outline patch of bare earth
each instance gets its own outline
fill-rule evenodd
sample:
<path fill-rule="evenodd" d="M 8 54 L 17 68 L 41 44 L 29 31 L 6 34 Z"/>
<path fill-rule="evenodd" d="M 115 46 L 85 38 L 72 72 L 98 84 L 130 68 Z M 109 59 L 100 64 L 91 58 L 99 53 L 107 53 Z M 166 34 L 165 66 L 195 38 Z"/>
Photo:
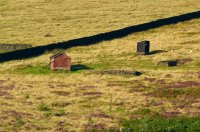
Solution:
<path fill-rule="evenodd" d="M 106 87 L 120 87 L 124 85 L 117 83 L 111 83 L 106 85 L 108 86 Z"/>
<path fill-rule="evenodd" d="M 177 100 L 173 100 L 172 103 L 176 110 L 177 109 L 182 109 L 187 108 L 191 108 L 192 102 L 194 101 L 186 99 L 182 100 L 176 99 Z"/>
<path fill-rule="evenodd" d="M 33 88 L 35 86 L 31 85 L 27 85 L 28 88 Z"/>
<path fill-rule="evenodd" d="M 56 123 L 56 127 L 55 131 L 58 132 L 68 132 L 68 130 L 64 127 L 68 126 L 72 126 L 72 124 L 66 123 L 64 121 L 60 121 Z"/>
<path fill-rule="evenodd" d="M 146 77 L 145 76 L 144 81 L 154 82 L 158 79 L 155 78 L 152 78 Z"/>
<path fill-rule="evenodd" d="M 114 117 L 107 115 L 103 113 L 95 113 L 91 115 L 91 117 L 100 118 L 114 119 Z"/>
<path fill-rule="evenodd" d="M 198 71 L 197 74 L 197 78 L 200 79 L 200 71 Z"/>
<path fill-rule="evenodd" d="M 50 128 L 39 126 L 32 124 L 27 124 L 24 126 L 25 130 L 29 131 L 27 130 L 33 130 L 34 129 L 38 131 L 50 131 L 52 129 Z"/>
<path fill-rule="evenodd" d="M 0 116 L 0 122 L 2 122 L 10 118 L 7 116 Z"/>
<path fill-rule="evenodd" d="M 165 117 L 173 117 L 181 115 L 181 113 L 177 111 L 171 111 L 167 112 L 163 112 L 161 115 Z"/>
<path fill-rule="evenodd" d="M 9 111 L 5 111 L 5 115 L 6 114 L 12 117 L 17 118 L 22 118 L 22 115 L 18 112 L 16 110 L 13 110 Z"/>
<path fill-rule="evenodd" d="M 180 59 L 178 60 L 178 64 L 182 65 L 193 61 L 193 59 L 191 58 L 183 58 L 185 59 Z"/>
<path fill-rule="evenodd" d="M 84 130 L 86 132 L 87 132 L 91 130 L 104 131 L 106 130 L 106 125 L 104 124 L 85 124 L 84 126 L 83 124 Z"/>
<path fill-rule="evenodd" d="M 48 86 L 47 84 L 48 88 L 53 89 L 62 88 L 66 88 L 70 87 L 70 85 L 60 84 L 48 84 Z"/>
<path fill-rule="evenodd" d="M 70 85 L 61 84 L 57 84 L 57 87 L 62 88 L 66 88 L 70 86 Z"/>
<path fill-rule="evenodd" d="M 0 80 L 0 84 L 6 83 L 8 81 L 4 80 Z"/>
<path fill-rule="evenodd" d="M 0 97 L 4 97 L 3 98 L 8 100 L 13 99 L 13 95 L 12 95 L 9 93 L 5 91 L 0 91 Z"/>
<path fill-rule="evenodd" d="M 94 89 L 98 87 L 96 86 L 81 86 L 77 88 L 81 89 L 79 90 L 83 90 Z"/>
<path fill-rule="evenodd" d="M 144 81 L 148 81 L 152 83 L 152 85 L 156 85 L 162 88 L 181 88 L 194 87 L 198 87 L 200 86 L 200 82 L 194 81 L 182 81 L 171 83 L 167 83 L 167 80 L 162 79 L 158 80 L 154 78 L 144 78 Z M 167 75 L 168 78 L 168 76 L 170 77 L 171 75 Z"/>
<path fill-rule="evenodd" d="M 169 74 L 165 75 L 165 78 L 173 78 L 173 75 Z"/>
<path fill-rule="evenodd" d="M 10 96 L 10 94 L 8 92 L 4 91 L 0 91 L 0 96 Z"/>
<path fill-rule="evenodd" d="M 130 114 L 129 119 L 138 119 L 142 117 L 141 115 L 131 115 Z"/>
<path fill-rule="evenodd" d="M 144 81 L 154 84 L 152 85 L 165 85 L 166 84 L 166 80 L 162 79 L 159 79 L 146 77 L 145 76 Z"/>
<path fill-rule="evenodd" d="M 66 96 L 70 95 L 70 92 L 60 91 L 52 91 L 51 93 L 61 96 Z"/>
<path fill-rule="evenodd" d="M 53 85 L 51 84 L 50 84 L 47 86 L 51 89 L 57 88 Z"/>
<path fill-rule="evenodd" d="M 103 94 L 100 92 L 86 92 L 82 94 L 85 96 L 99 96 Z"/>
<path fill-rule="evenodd" d="M 0 90 L 12 90 L 16 88 L 17 87 L 13 84 L 9 84 L 11 85 L 0 86 Z"/>
<path fill-rule="evenodd" d="M 147 91 L 148 89 L 149 91 L 149 87 L 145 86 L 141 84 L 142 85 L 136 86 L 131 86 L 127 88 L 131 89 L 129 91 L 129 93 L 133 93 L 138 92 L 138 93 Z"/>
<path fill-rule="evenodd" d="M 190 87 L 191 88 L 196 87 L 200 87 L 200 82 L 192 81 L 186 81 L 184 82 L 178 82 L 165 85 L 164 88 L 186 88 Z"/>

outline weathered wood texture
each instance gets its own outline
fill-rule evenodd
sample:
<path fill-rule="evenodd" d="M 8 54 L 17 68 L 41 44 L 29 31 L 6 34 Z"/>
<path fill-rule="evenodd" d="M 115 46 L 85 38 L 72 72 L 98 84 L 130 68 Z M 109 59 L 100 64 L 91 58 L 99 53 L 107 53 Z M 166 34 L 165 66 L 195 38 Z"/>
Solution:
<path fill-rule="evenodd" d="M 53 70 L 57 70 L 55 69 L 59 70 L 57 69 L 67 70 L 71 70 L 71 58 L 63 53 L 59 53 L 55 55 L 50 57 L 50 68 Z"/>
<path fill-rule="evenodd" d="M 148 55 L 150 50 L 150 41 L 140 41 L 142 42 L 137 42 L 137 53 L 140 54 L 144 55 Z"/>

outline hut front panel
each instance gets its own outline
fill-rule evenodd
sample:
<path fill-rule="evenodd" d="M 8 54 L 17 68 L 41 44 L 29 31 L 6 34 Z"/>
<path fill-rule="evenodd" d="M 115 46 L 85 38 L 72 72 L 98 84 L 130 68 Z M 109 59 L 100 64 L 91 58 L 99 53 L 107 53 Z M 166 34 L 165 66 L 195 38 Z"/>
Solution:
<path fill-rule="evenodd" d="M 57 69 L 70 69 L 70 67 L 71 63 L 70 65 L 71 61 L 70 63 L 71 59 L 70 58 L 66 58 L 66 56 L 65 55 L 61 55 L 57 57 L 54 59 L 54 68 Z"/>

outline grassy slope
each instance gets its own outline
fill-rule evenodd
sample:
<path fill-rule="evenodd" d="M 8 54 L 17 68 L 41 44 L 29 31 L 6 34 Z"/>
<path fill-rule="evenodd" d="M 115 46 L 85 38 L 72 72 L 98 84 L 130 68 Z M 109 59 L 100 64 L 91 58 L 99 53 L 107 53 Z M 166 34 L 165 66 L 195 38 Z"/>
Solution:
<path fill-rule="evenodd" d="M 196 19 L 188 22 L 181 23 L 131 35 L 122 39 L 118 39 L 86 47 L 78 47 L 70 49 L 65 52 L 73 58 L 73 65 L 80 63 L 95 70 L 116 69 L 138 70 L 143 72 L 142 76 L 137 77 L 117 76 L 93 74 L 92 70 L 84 70 L 74 71 L 70 73 L 56 72 L 52 72 L 42 67 L 48 64 L 48 57 L 53 53 L 47 53 L 39 57 L 25 60 L 7 62 L 1 64 L 0 74 L 1 86 L 1 91 L 2 95 L 0 96 L 2 128 L 8 130 L 12 129 L 27 130 L 40 130 L 53 131 L 58 129 L 81 130 L 88 127 L 90 128 L 112 127 L 118 128 L 120 120 L 124 117 L 128 119 L 138 117 L 142 117 L 145 115 L 159 114 L 165 116 L 199 116 L 200 93 L 199 71 L 200 71 L 198 46 L 200 42 L 199 34 L 200 20 Z M 145 56 L 138 56 L 134 55 L 135 47 L 136 42 L 145 38 L 149 39 L 152 44 L 151 51 L 160 50 L 165 50 L 166 52 Z M 160 60 L 171 59 L 184 59 L 186 58 L 192 58 L 192 61 L 180 66 L 171 68 L 159 67 L 155 64 Z"/>
<path fill-rule="evenodd" d="M 137 24 L 143 23 L 158 19 L 186 13 L 194 11 L 200 10 L 199 0 L 188 0 L 184 1 L 176 0 L 156 0 L 152 1 L 146 0 L 100 0 L 96 1 L 92 0 L 76 0 L 76 3 L 72 0 L 58 0 L 56 1 L 50 0 L 2 0 L 0 2 L 0 25 L 1 29 L 0 32 L 1 36 L 0 39 L 0 43 L 23 44 L 43 45 L 46 44 L 63 41 L 95 34 L 114 30 Z"/>
<path fill-rule="evenodd" d="M 130 35 L 124 38 L 100 43 L 92 46 L 84 47 L 76 47 L 66 51 L 68 55 L 72 57 L 73 65 L 77 64 L 78 62 L 91 68 L 91 70 L 81 70 L 68 73 L 60 72 L 53 72 L 43 67 L 48 64 L 48 57 L 54 53 L 47 53 L 39 57 L 25 60 L 13 61 L 0 64 L 0 130 L 43 131 L 60 131 L 66 129 L 80 131 L 87 128 L 97 128 L 110 127 L 119 128 L 121 119 L 124 118 L 128 119 L 142 118 L 148 116 L 160 115 L 165 117 L 180 116 L 192 116 L 199 117 L 200 97 L 200 84 L 199 79 L 200 75 L 199 50 L 200 39 L 199 35 L 200 19 L 190 21 Z M 66 40 L 68 35 L 62 38 L 58 38 L 52 37 L 48 39 L 47 38 L 31 37 L 38 33 L 34 29 L 30 29 L 30 39 L 23 39 L 23 37 L 14 37 L 11 39 L 2 39 L 8 42 L 18 42 L 38 44 L 39 43 L 44 44 L 49 42 Z M 191 11 L 198 6 L 197 1 L 187 1 L 185 2 L 175 1 L 173 6 L 178 5 L 180 7 L 168 9 L 162 6 L 163 3 L 158 4 L 163 13 L 160 17 L 182 13 L 186 7 L 193 7 L 187 9 Z M 94 74 L 92 70 L 103 70 L 105 69 L 118 69 L 137 70 L 143 72 L 143 76 L 135 77 L 104 75 Z M 137 56 L 134 54 L 136 41 L 147 39 L 151 41 L 151 51 L 160 50 L 168 51 L 148 56 Z M 192 57 L 192 61 L 177 67 L 169 68 L 163 67 L 159 67 L 155 64 L 160 60 L 171 59 L 184 59 Z M 109 27 L 105 28 L 95 28 L 89 27 L 78 35 L 83 36 L 99 32 L 115 29 L 115 27 Z M 122 25 L 137 23 L 144 22 L 137 16 L 137 20 L 133 21 L 123 18 L 127 23 L 120 22 L 115 26 L 118 28 Z M 153 18 L 153 10 L 150 16 L 148 11 L 143 11 L 148 15 L 144 16 L 145 22 Z M 16 34 L 21 33 L 19 27 L 8 27 L 15 30 Z M 76 28 L 70 32 L 72 38 L 75 37 Z M 47 34 L 48 27 L 43 27 L 43 35 Z M 32 1 L 26 1 L 31 5 L 37 4 L 42 5 Z M 45 8 L 51 8 L 53 1 L 49 1 L 49 5 Z M 65 34 L 63 30 L 59 32 L 55 30 L 58 34 Z M 38 22 L 33 28 L 41 27 Z M 144 4 L 144 0 L 143 3 L 137 2 L 140 7 Z M 164 1 L 166 5 L 170 4 L 169 1 Z M 167 14 L 166 10 L 170 11 L 172 14 Z M 6 17 L 7 18 L 14 19 L 14 16 Z M 19 16 L 18 20 L 26 18 Z M 29 22 L 21 21 L 25 24 L 29 24 Z M 122 1 L 120 3 L 131 5 Z M 100 26 L 107 25 L 106 22 Z M 173 14 L 170 10 L 175 10 Z M 74 17 L 75 21 L 79 17 Z M 34 11 L 39 12 L 37 8 Z M 73 23 L 64 23 L 67 25 Z M 9 34 L 12 32 L 3 32 Z M 23 9 L 27 9 L 25 5 Z M 46 20 L 46 24 L 50 21 Z M 93 1 L 88 2 L 93 4 Z"/>

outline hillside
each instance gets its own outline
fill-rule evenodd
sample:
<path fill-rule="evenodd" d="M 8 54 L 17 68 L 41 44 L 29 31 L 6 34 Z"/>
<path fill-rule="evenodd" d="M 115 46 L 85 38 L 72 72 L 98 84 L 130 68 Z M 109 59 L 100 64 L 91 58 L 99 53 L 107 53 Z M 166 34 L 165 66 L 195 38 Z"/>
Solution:
<path fill-rule="evenodd" d="M 0 64 L 0 131 L 46 131 L 50 132 L 59 131 L 88 131 L 93 129 L 101 131 L 116 131 L 123 128 L 126 130 L 145 131 L 173 130 L 180 131 L 186 130 L 191 131 L 199 131 L 200 107 L 200 60 L 199 56 L 200 32 L 200 19 L 194 19 L 192 20 L 145 31 L 131 34 L 125 37 L 103 42 L 88 46 L 79 46 L 64 50 L 57 49 L 51 52 L 47 52 L 40 56 L 22 60 L 17 60 L 1 63 Z M 33 44 L 34 46 L 48 44 L 54 42 L 58 42 L 99 33 L 109 31 L 158 19 L 190 12 L 197 11 L 200 9 L 200 5 L 197 0 L 177 1 L 168 0 L 158 1 L 134 0 L 133 4 L 131 0 L 118 0 L 114 2 L 112 0 L 102 1 L 104 0 L 94 1 L 90 0 L 82 1 L 58 0 L 60 1 L 42 0 L 29 0 L 25 1 L 21 0 L 9 0 L 0 2 L 1 9 L 0 24 L 1 28 L 0 33 L 0 43 L 18 43 Z M 72 58 L 72 71 L 68 72 L 60 71 L 51 71 L 47 66 L 49 63 L 49 57 L 58 52 L 64 52 Z M 151 43 L 151 54 L 146 56 L 135 54 L 136 48 L 136 43 L 142 40 L 149 40 Z M 101 74 L 104 70 L 121 70 L 138 71 L 143 73 L 139 76 L 115 75 Z M 158 61 L 179 59 L 179 65 L 175 67 L 157 66 Z M 47 34 L 51 34 L 49 37 L 43 37 Z"/>
<path fill-rule="evenodd" d="M 93 35 L 104 32 L 112 31 L 118 29 L 155 20 L 162 18 L 165 18 L 191 12 L 200 10 L 199 0 L 187 0 L 183 1 L 177 0 L 155 0 L 151 1 L 147 0 L 100 0 L 96 1 L 92 0 L 76 0 L 76 3 L 72 0 L 56 0 L 58 1 L 49 0 L 1 0 L 0 5 L 0 26 L 1 28 L 0 32 L 1 36 L 0 39 L 0 43 L 11 44 L 32 44 L 33 46 L 40 45 L 45 45 L 50 43 L 66 41 L 66 40 L 88 36 Z"/>

